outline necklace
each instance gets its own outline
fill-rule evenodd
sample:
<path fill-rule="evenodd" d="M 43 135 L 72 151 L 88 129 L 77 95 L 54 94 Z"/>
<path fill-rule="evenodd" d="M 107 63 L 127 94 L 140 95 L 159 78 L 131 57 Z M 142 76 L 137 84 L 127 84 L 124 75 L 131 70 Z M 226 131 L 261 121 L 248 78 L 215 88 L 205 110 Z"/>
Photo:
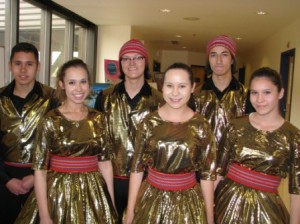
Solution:
<path fill-rule="evenodd" d="M 75 121 L 75 127 L 78 128 L 79 128 L 80 124 L 79 125 L 79 121 Z"/>
<path fill-rule="evenodd" d="M 61 110 L 60 111 L 63 116 L 68 120 L 72 122 L 76 128 L 78 128 L 80 127 L 80 123 L 82 120 L 87 118 L 88 113 L 88 109 L 87 107 L 83 107 L 81 110 L 76 112 L 66 108 L 64 108 Z"/>

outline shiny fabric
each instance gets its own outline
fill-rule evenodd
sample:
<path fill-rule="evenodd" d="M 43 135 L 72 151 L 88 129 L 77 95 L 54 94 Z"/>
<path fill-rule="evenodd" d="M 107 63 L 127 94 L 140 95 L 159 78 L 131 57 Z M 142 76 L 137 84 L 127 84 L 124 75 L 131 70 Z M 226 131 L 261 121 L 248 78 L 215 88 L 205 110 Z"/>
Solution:
<path fill-rule="evenodd" d="M 147 116 L 139 129 L 140 131 L 136 139 L 136 150 L 133 161 L 131 172 L 142 172 L 148 167 L 162 173 L 173 174 L 179 174 L 193 172 L 196 170 L 200 171 L 202 180 L 215 180 L 215 162 L 216 156 L 215 139 L 211 131 L 211 127 L 200 114 L 196 113 L 193 118 L 185 122 L 179 123 L 174 123 L 162 120 L 157 111 Z M 161 190 L 152 186 L 145 180 L 142 184 L 138 196 L 133 223 L 153 224 L 156 223 L 172 224 L 176 223 L 181 224 L 206 223 L 206 213 L 200 184 L 198 183 L 193 187 L 186 190 L 178 191 L 173 191 Z"/>
<path fill-rule="evenodd" d="M 22 114 L 19 114 L 10 98 L 6 96 L 0 96 L 0 131 L 3 136 L 1 143 L 3 147 L 1 151 L 5 148 L 4 152 L 1 153 L 3 156 L 4 161 L 19 163 L 32 163 L 32 155 L 34 147 L 33 143 L 34 139 L 35 132 L 38 124 L 43 117 L 49 109 L 50 105 L 50 99 L 54 93 L 54 89 L 39 83 L 38 84 L 42 90 L 42 96 L 35 93 L 28 103 L 23 107 Z M 0 92 L 5 91 L 4 87 Z"/>
<path fill-rule="evenodd" d="M 246 110 L 247 93 L 247 89 L 234 78 L 234 86 L 230 87 L 225 93 L 221 99 L 219 99 L 213 90 L 207 84 L 201 87 L 196 89 L 193 95 L 195 103 L 196 111 L 202 115 L 208 120 L 212 127 L 218 144 L 222 136 L 223 131 L 231 120 L 232 119 L 244 115 Z M 210 77 L 210 83 L 212 81 Z"/>
<path fill-rule="evenodd" d="M 300 194 L 300 131 L 288 122 L 286 122 L 279 128 L 271 132 L 258 130 L 251 125 L 249 121 L 249 117 L 247 116 L 241 118 L 233 120 L 232 123 L 225 132 L 220 145 L 217 164 L 218 166 L 217 172 L 223 176 L 227 173 L 228 165 L 234 162 L 251 169 L 255 171 L 284 178 L 289 175 L 289 194 Z M 215 194 L 215 221 L 222 224 L 259 223 L 267 224 L 282 223 L 289 223 L 289 215 L 287 210 L 278 194 L 259 191 L 237 183 L 225 177 L 225 179 L 218 184 Z"/>
<path fill-rule="evenodd" d="M 50 215 L 54 223 L 75 223 L 73 224 L 94 223 L 116 223 L 116 215 L 105 181 L 99 171 L 75 173 L 65 173 L 48 170 L 47 176 L 48 204 Z M 57 109 L 49 112 L 47 116 L 38 130 L 37 145 L 34 156 L 34 170 L 47 170 L 50 153 L 57 156 L 78 157 L 98 155 L 98 160 L 103 161 L 110 159 L 110 148 L 111 144 L 108 137 L 107 122 L 105 116 L 90 108 L 88 118 L 80 121 L 70 121 L 63 116 Z M 38 217 L 38 210 L 34 194 L 33 193 L 27 201 L 16 222 L 21 224 L 34 223 Z"/>
<path fill-rule="evenodd" d="M 133 110 L 131 108 L 126 98 L 126 94 L 118 91 L 120 83 L 115 86 L 105 90 L 103 92 L 104 111 L 109 115 L 109 122 L 110 130 L 112 134 L 113 148 L 114 157 L 112 161 L 114 170 L 114 175 L 119 176 L 129 176 L 129 173 L 133 155 L 134 153 L 133 140 L 136 134 L 138 124 L 143 120 L 145 116 L 151 112 L 157 109 L 159 104 L 163 101 L 161 95 L 158 91 L 153 88 L 149 86 L 150 92 L 143 95 Z"/>

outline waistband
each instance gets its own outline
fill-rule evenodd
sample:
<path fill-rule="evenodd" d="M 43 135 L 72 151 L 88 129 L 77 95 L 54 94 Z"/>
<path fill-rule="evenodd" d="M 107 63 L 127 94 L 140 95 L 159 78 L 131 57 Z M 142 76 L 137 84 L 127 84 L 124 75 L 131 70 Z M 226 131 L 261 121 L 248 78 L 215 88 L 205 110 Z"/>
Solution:
<path fill-rule="evenodd" d="M 9 166 L 21 168 L 30 168 L 32 167 L 32 163 L 21 163 L 11 162 L 5 161 L 4 164 Z"/>
<path fill-rule="evenodd" d="M 98 160 L 97 156 L 74 157 L 65 157 L 53 155 L 51 155 L 50 160 L 50 169 L 58 172 L 69 173 L 69 172 L 73 173 L 86 172 L 97 171 L 98 169 Z"/>
<path fill-rule="evenodd" d="M 148 175 L 146 179 L 149 184 L 157 188 L 162 190 L 175 191 L 185 190 L 191 188 L 195 186 L 197 182 L 196 183 L 195 173 L 193 172 L 181 174 L 167 174 L 159 172 L 153 169 L 149 168 L 148 173 Z"/>
<path fill-rule="evenodd" d="M 229 166 L 228 174 L 225 176 L 236 182 L 251 188 L 262 191 L 273 193 L 278 193 L 278 186 L 280 185 L 281 177 L 270 175 L 255 171 L 248 169 L 250 168 L 243 167 L 235 163 L 234 163 Z"/>
<path fill-rule="evenodd" d="M 120 176 L 114 175 L 113 177 L 116 179 L 125 180 L 129 180 L 129 177 L 127 176 Z"/>

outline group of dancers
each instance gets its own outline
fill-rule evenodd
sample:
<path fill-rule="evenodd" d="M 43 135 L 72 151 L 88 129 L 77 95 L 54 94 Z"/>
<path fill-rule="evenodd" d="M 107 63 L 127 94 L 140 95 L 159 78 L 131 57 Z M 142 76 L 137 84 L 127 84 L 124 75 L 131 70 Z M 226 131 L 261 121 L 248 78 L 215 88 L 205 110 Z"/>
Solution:
<path fill-rule="evenodd" d="M 142 42 L 132 38 L 121 47 L 119 54 L 121 82 L 102 91 L 98 96 L 94 108 L 87 108 L 84 102 L 90 91 L 91 79 L 87 66 L 81 59 L 73 59 L 62 65 L 57 75 L 57 86 L 55 90 L 36 81 L 35 76 L 39 66 L 36 47 L 27 43 L 19 43 L 12 50 L 10 66 L 15 81 L 0 90 L 0 125 L 1 131 L 0 182 L 0 223 L 79 223 L 171 224 L 256 223 L 300 223 L 300 131 L 281 116 L 279 108 L 279 103 L 284 94 L 281 78 L 277 71 L 267 67 L 260 68 L 251 74 L 248 90 L 234 76 L 236 60 L 236 45 L 232 38 L 223 35 L 214 38 L 207 45 L 208 66 L 211 73 L 202 86 L 196 88 L 193 72 L 189 66 L 183 63 L 174 63 L 167 68 L 163 76 L 162 93 L 150 86 L 147 81 L 149 74 L 149 60 L 147 50 Z M 281 179 L 289 176 L 290 214 L 278 194 L 278 189 Z"/>

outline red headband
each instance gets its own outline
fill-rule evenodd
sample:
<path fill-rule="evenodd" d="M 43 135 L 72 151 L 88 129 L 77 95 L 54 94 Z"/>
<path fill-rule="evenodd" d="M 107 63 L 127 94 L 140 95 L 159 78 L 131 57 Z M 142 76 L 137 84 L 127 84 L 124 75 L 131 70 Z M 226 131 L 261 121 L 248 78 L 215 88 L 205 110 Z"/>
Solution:
<path fill-rule="evenodd" d="M 225 35 L 221 35 L 219 36 L 218 36 L 208 42 L 206 50 L 208 56 L 211 50 L 211 49 L 217 46 L 222 46 L 228 49 L 232 56 L 235 58 L 236 50 L 236 44 L 234 40 L 230 37 Z"/>

